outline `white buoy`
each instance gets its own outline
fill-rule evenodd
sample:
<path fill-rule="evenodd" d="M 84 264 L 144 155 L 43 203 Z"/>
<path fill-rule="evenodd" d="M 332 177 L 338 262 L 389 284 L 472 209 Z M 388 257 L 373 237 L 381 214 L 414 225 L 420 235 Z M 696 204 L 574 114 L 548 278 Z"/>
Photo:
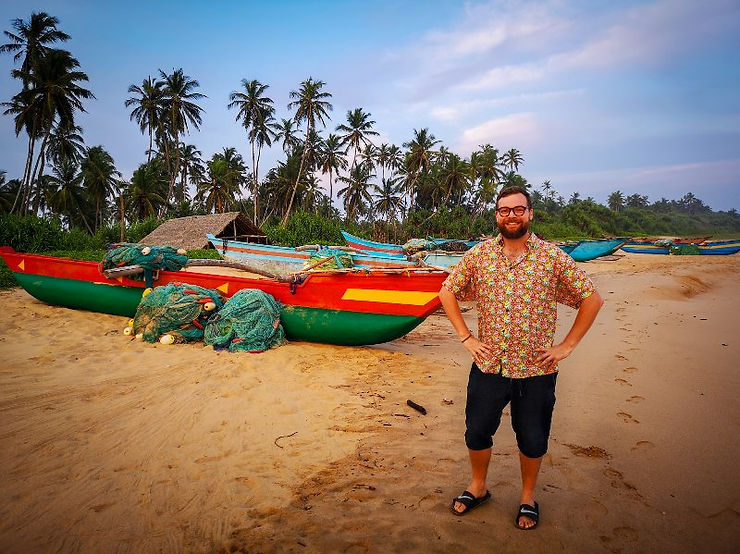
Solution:
<path fill-rule="evenodd" d="M 123 334 L 126 336 L 131 336 L 133 333 L 133 328 L 129 326 L 130 327 L 126 327 L 123 331 Z"/>
<path fill-rule="evenodd" d="M 186 255 L 187 251 L 184 249 L 181 248 L 177 250 L 177 254 L 180 255 Z"/>
<path fill-rule="evenodd" d="M 216 304 L 213 302 L 208 302 L 203 305 L 204 310 L 209 312 L 215 310 L 216 308 Z"/>
<path fill-rule="evenodd" d="M 143 338 L 143 333 L 139 333 L 135 335 L 135 339 L 138 340 L 142 340 Z"/>
<path fill-rule="evenodd" d="M 148 247 L 144 247 L 141 251 L 142 255 L 146 256 L 150 254 L 151 250 L 151 248 L 147 246 Z"/>
<path fill-rule="evenodd" d="M 168 345 L 172 344 L 176 341 L 175 340 L 174 336 L 170 334 L 165 334 L 160 337 L 159 341 L 161 344 Z"/>

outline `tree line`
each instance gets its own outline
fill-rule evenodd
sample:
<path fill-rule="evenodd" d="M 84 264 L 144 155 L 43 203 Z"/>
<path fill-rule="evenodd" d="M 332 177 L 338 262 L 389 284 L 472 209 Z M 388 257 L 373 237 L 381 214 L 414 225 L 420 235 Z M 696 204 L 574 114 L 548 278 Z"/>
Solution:
<path fill-rule="evenodd" d="M 548 180 L 534 188 L 518 172 L 525 159 L 516 148 L 500 149 L 485 143 L 465 158 L 449 150 L 426 128 L 414 129 L 411 138 L 400 145 L 374 142 L 379 135 L 371 114 L 359 107 L 346 111 L 344 122 L 331 126 L 332 96 L 325 82 L 309 77 L 289 93 L 287 118 L 278 115 L 267 84 L 245 78 L 224 102 L 244 131 L 250 157 L 247 162 L 235 147 L 225 147 L 206 160 L 196 145 L 184 142 L 185 136 L 200 128 L 205 112 L 198 102 L 204 98 L 199 82 L 179 68 L 168 72 L 161 69 L 129 87 L 123 102 L 147 142 L 146 157 L 128 180 L 123 179 L 112 157 L 103 146 L 87 146 L 76 117 L 95 96 L 87 87 L 88 78 L 71 52 L 57 47 L 71 38 L 58 27 L 58 19 L 44 12 L 33 12 L 28 20 L 15 19 L 0 52 L 12 54 L 16 66 L 11 72 L 21 89 L 3 104 L 5 114 L 13 117 L 16 135 L 27 137 L 27 157 L 22 177 L 6 180 L 6 172 L 0 172 L 0 212 L 56 218 L 66 229 L 79 228 L 90 234 L 124 219 L 129 225 L 140 220 L 239 210 L 250 215 L 258 226 L 285 226 L 297 210 L 353 226 L 365 226 L 388 237 L 392 234 L 428 233 L 443 214 L 455 213 L 475 228 L 477 220 L 492 222 L 491 210 L 497 191 L 505 185 L 520 185 L 531 189 L 536 208 L 545 214 L 545 223 L 577 206 L 597 205 L 591 198 L 581 199 L 579 192 L 564 200 Z M 635 209 L 700 214 L 711 210 L 690 192 L 679 201 L 663 199 L 652 204 L 642 195 L 625 196 L 618 189 L 609 196 L 607 209 L 614 214 Z M 282 158 L 260 178 L 260 161 L 265 148 L 280 149 Z M 343 210 L 335 208 L 334 193 Z"/>

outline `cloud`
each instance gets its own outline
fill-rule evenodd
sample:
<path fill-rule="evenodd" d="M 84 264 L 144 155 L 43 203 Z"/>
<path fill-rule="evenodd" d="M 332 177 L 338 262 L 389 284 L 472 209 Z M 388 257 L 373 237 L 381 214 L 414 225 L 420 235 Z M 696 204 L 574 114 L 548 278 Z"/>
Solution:
<path fill-rule="evenodd" d="M 499 2 L 469 8 L 463 20 L 451 24 L 448 29 L 431 32 L 396 57 L 409 66 L 402 86 L 416 99 L 437 96 L 450 89 L 472 94 L 514 87 L 520 87 L 580 74 L 587 76 L 594 70 L 628 67 L 652 67 L 673 63 L 687 53 L 714 43 L 718 38 L 740 32 L 740 3 L 733 0 L 715 0 L 710 7 L 692 0 L 665 0 L 642 4 L 627 10 L 618 8 L 605 12 L 578 11 L 568 2 L 507 3 L 502 7 Z"/>
<path fill-rule="evenodd" d="M 517 113 L 490 120 L 471 128 L 464 130 L 455 150 L 467 155 L 481 145 L 488 143 L 496 145 L 515 145 L 520 150 L 538 141 L 540 136 L 540 126 L 534 113 Z"/>

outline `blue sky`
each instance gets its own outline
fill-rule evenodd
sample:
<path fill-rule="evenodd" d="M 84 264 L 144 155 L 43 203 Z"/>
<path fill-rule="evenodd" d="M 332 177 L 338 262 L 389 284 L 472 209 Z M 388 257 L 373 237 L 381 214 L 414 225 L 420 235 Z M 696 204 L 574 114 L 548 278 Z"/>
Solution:
<path fill-rule="evenodd" d="M 717 210 L 740 209 L 740 4 L 737 0 L 591 1 L 586 0 L 459 2 L 450 0 L 215 2 L 131 0 L 127 2 L 3 0 L 0 4 L 0 27 L 8 31 L 14 17 L 28 19 L 32 11 L 45 11 L 59 18 L 59 27 L 73 37 L 65 46 L 78 58 L 97 99 L 86 103 L 87 113 L 79 117 L 88 146 L 103 144 L 126 179 L 144 160 L 148 144 L 124 106 L 128 86 L 159 72 L 182 67 L 187 75 L 199 81 L 206 113 L 200 131 L 194 130 L 184 140 L 197 146 L 206 159 L 226 146 L 236 147 L 246 160 L 250 159 L 245 133 L 227 107 L 229 93 L 238 89 L 243 78 L 267 83 L 279 117 L 288 117 L 289 93 L 309 76 L 325 81 L 334 106 L 329 131 L 345 121 L 346 110 L 361 107 L 372 115 L 380 141 L 402 145 L 424 126 L 454 152 L 467 157 L 479 144 L 490 143 L 502 151 L 517 147 L 525 161 L 519 172 L 536 188 L 546 179 L 567 199 L 575 190 L 604 204 L 611 191 L 677 199 L 690 191 Z M 12 178 L 22 173 L 27 141 L 14 136 L 12 118 L 0 115 L 0 167 Z M 0 100 L 7 101 L 19 88 L 11 78 L 12 56 L 0 56 Z M 264 153 L 259 173 L 264 174 L 283 154 L 278 147 Z"/>

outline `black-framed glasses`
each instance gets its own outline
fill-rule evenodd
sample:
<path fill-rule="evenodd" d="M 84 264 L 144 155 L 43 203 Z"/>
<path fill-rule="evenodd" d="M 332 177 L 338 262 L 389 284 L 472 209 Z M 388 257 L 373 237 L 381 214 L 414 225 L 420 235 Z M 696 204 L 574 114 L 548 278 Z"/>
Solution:
<path fill-rule="evenodd" d="M 516 206 L 512 208 L 508 207 L 501 207 L 496 210 L 499 216 L 504 217 L 508 217 L 512 211 L 516 216 L 521 216 L 525 214 L 530 208 L 527 206 Z"/>

